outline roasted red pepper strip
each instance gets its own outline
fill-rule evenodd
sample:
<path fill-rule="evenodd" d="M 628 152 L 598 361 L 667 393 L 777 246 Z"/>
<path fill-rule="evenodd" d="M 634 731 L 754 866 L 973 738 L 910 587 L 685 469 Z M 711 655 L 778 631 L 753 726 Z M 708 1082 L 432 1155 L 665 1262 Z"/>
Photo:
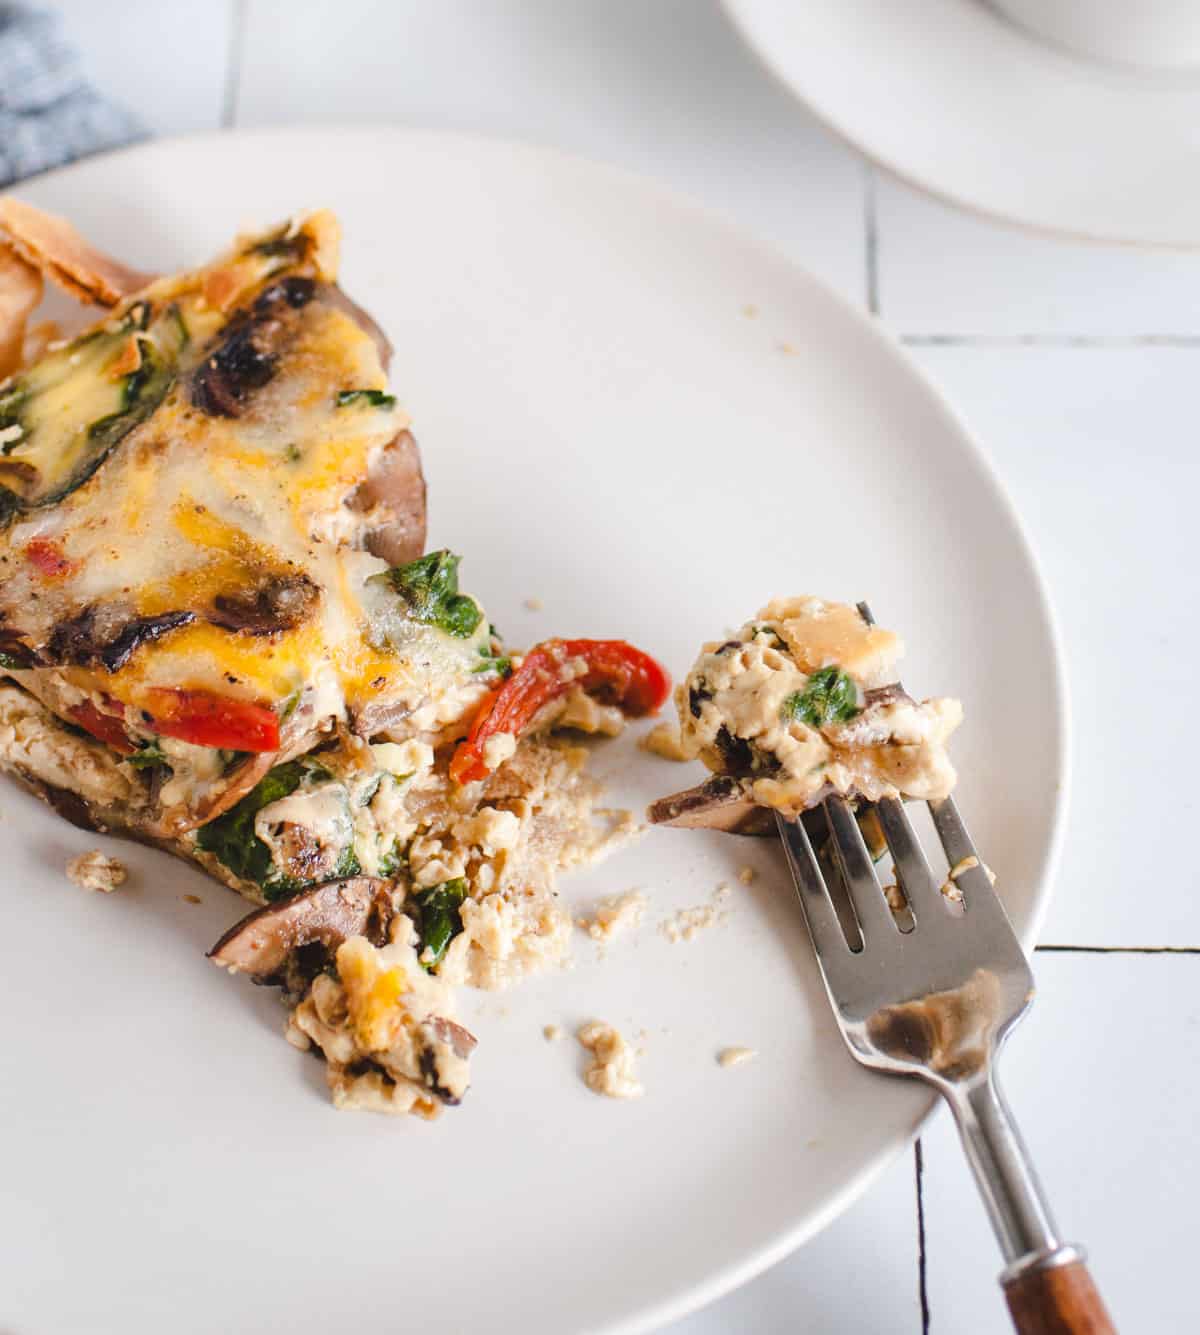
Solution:
<path fill-rule="evenodd" d="M 203 690 L 152 688 L 146 707 L 152 716 L 151 728 L 159 734 L 198 745 L 251 752 L 269 752 L 279 749 L 279 721 L 274 711 L 267 706 L 223 696 Z"/>
<path fill-rule="evenodd" d="M 120 718 L 101 712 L 89 699 L 71 707 L 69 712 L 79 725 L 92 735 L 122 755 L 132 754 L 137 748 L 130 740 Z"/>
<path fill-rule="evenodd" d="M 621 640 L 555 640 L 545 641 L 529 651 L 519 667 L 498 690 L 488 695 L 477 713 L 467 738 L 459 744 L 450 766 L 451 777 L 460 784 L 488 777 L 489 770 L 482 756 L 488 738 L 500 734 L 522 735 L 542 707 L 576 685 L 607 703 L 616 704 L 629 718 L 655 713 L 669 696 L 671 683 L 668 674 L 653 658 Z M 577 669 L 581 659 L 584 671 Z"/>

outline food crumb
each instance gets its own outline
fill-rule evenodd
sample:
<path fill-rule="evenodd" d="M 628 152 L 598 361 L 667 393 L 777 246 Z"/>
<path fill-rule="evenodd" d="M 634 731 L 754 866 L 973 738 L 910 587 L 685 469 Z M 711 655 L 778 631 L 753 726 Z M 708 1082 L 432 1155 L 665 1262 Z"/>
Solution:
<path fill-rule="evenodd" d="M 111 893 L 127 879 L 127 869 L 118 859 L 106 857 L 98 848 L 79 855 L 68 862 L 66 870 L 68 878 L 80 888 L 103 893 Z"/>
<path fill-rule="evenodd" d="M 685 908 L 660 922 L 659 931 L 673 944 L 683 941 L 690 942 L 702 931 L 728 919 L 728 910 L 722 910 L 718 907 L 729 898 L 731 892 L 728 884 L 722 883 L 714 891 L 709 903 Z"/>
<path fill-rule="evenodd" d="M 529 597 L 524 600 L 524 607 L 528 610 L 536 612 L 543 610 L 543 603 L 541 599 L 537 597 Z"/>
<path fill-rule="evenodd" d="M 591 860 L 597 860 L 601 849 L 606 854 L 619 845 L 645 832 L 646 827 L 640 823 L 632 810 L 617 808 L 597 807 L 592 811 L 598 821 L 603 821 L 607 826 L 602 839 L 596 846 L 597 857 Z"/>
<path fill-rule="evenodd" d="M 490 770 L 496 769 L 515 754 L 517 747 L 516 737 L 509 733 L 501 732 L 493 735 L 486 740 L 483 749 L 483 758 L 485 766 Z"/>
<path fill-rule="evenodd" d="M 636 925 L 641 921 L 647 902 L 644 894 L 638 891 L 628 891 L 622 894 L 606 897 L 599 902 L 591 918 L 582 917 L 577 920 L 577 926 L 598 942 L 608 943 L 627 928 Z"/>
<path fill-rule="evenodd" d="M 683 751 L 679 726 L 673 722 L 665 721 L 658 724 L 640 737 L 637 743 L 640 749 L 664 759 L 677 762 L 685 762 L 688 758 Z"/>
<path fill-rule="evenodd" d="M 784 341 L 778 344 L 778 350 L 785 355 L 793 356 L 799 354 L 799 349 L 789 342 Z"/>
<path fill-rule="evenodd" d="M 307 1051 L 311 1049 L 312 1043 L 309 1037 L 293 1023 L 290 1015 L 289 1020 L 284 1032 L 285 1039 L 289 1044 L 302 1051 Z"/>
<path fill-rule="evenodd" d="M 755 880 L 757 873 L 754 867 L 748 865 L 741 868 L 737 874 L 737 878 L 740 883 L 744 885 L 749 885 Z"/>
<path fill-rule="evenodd" d="M 635 1099 L 644 1095 L 644 1088 L 637 1078 L 634 1066 L 634 1054 L 619 1031 L 603 1021 L 590 1021 L 577 1030 L 577 1038 L 581 1045 L 594 1056 L 584 1073 L 585 1083 L 594 1093 L 617 1099 Z"/>
<path fill-rule="evenodd" d="M 740 1065 L 752 1060 L 758 1056 L 757 1050 L 742 1046 L 734 1046 L 721 1049 L 717 1055 L 717 1064 L 724 1069 Z"/>
<path fill-rule="evenodd" d="M 549 1042 L 560 1041 L 564 1036 L 564 1030 L 559 1024 L 548 1024 L 543 1027 L 542 1033 L 545 1040 Z"/>
<path fill-rule="evenodd" d="M 906 898 L 898 883 L 892 883 L 883 887 L 883 894 L 890 910 L 894 912 L 901 912 L 908 904 Z"/>
<path fill-rule="evenodd" d="M 990 883 L 994 886 L 997 878 L 989 866 L 982 862 L 974 855 L 968 855 L 957 863 L 950 871 L 947 879 L 940 888 L 943 896 L 950 902 L 956 904 L 962 904 L 964 898 L 961 890 L 957 884 L 958 877 L 968 871 L 981 866 L 987 875 Z"/>
<path fill-rule="evenodd" d="M 191 904 L 198 905 L 204 901 L 198 896 L 190 893 L 182 896 L 182 899 L 186 902 Z"/>
<path fill-rule="evenodd" d="M 754 304 L 745 304 L 742 309 L 743 316 L 749 319 L 757 318 L 760 309 Z"/>

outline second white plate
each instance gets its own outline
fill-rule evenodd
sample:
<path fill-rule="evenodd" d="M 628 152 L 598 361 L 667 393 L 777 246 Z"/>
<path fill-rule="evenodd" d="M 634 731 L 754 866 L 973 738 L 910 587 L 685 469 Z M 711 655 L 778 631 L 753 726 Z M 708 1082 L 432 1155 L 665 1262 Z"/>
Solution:
<path fill-rule="evenodd" d="M 1038 40 L 978 0 L 824 0 L 799 6 L 788 0 L 724 0 L 726 9 L 767 66 L 830 128 L 905 181 L 962 207 L 1039 230 L 1075 237 L 1157 246 L 1200 247 L 1200 135 L 1200 72 L 1157 74 L 1108 68 Z"/>

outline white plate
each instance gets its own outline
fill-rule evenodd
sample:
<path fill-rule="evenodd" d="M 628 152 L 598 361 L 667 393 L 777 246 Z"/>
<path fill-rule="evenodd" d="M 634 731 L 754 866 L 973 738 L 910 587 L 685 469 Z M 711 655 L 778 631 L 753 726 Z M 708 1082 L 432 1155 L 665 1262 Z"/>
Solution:
<path fill-rule="evenodd" d="M 434 1125 L 332 1111 L 318 1064 L 286 1045 L 274 996 L 218 972 L 201 953 L 244 907 L 225 891 L 161 854 L 113 843 L 134 872 L 113 897 L 86 895 L 64 878 L 66 857 L 95 844 L 10 784 L 3 787 L 5 1067 L 1 1096 L 0 1320 L 15 1329 L 210 1332 L 217 1329 L 482 1331 L 644 1330 L 717 1295 L 794 1247 L 839 1212 L 907 1141 L 930 1104 L 921 1090 L 862 1073 L 842 1049 L 773 843 L 655 830 L 595 872 L 566 879 L 570 900 L 642 886 L 652 902 L 646 923 L 604 958 L 580 935 L 575 969 L 464 1005 L 481 1041 L 470 1098 Z M 1059 822 L 1065 729 L 1061 674 L 1045 594 L 1010 506 L 978 448 L 897 348 L 819 283 L 735 231 L 641 180 L 545 151 L 435 133 L 358 130 L 236 134 L 153 144 L 53 174 L 22 189 L 32 202 L 70 214 L 91 238 L 147 268 L 203 260 L 243 222 L 327 202 L 344 218 L 344 285 L 374 313 L 395 341 L 394 382 L 416 419 L 432 489 L 431 541 L 465 553 L 463 577 L 515 643 L 553 632 L 627 637 L 684 670 L 699 643 L 783 591 L 870 598 L 880 617 L 909 635 L 908 685 L 963 696 L 962 799 L 1027 941 L 1045 902 Z M 599 1016 L 644 1036 L 645 1099 L 624 1105 L 587 1092 L 575 1042 L 546 1043 L 541 1028 Z M 636 751 L 632 736 L 596 754 L 615 801 L 632 807 L 692 780 L 692 771 Z M 706 902 L 720 881 L 734 883 L 731 919 L 688 944 L 668 944 L 655 924 L 675 908 Z M 732 1043 L 760 1049 L 753 1065 L 721 1071 L 714 1053 Z M 734 879 L 747 862 L 762 873 L 750 888 Z"/>
<path fill-rule="evenodd" d="M 834 131 L 905 181 L 963 207 L 1048 232 L 1109 241 L 1190 247 L 1200 245 L 1200 134 L 1200 72 L 1155 74 L 1106 67 L 1041 41 L 977 0 L 827 0 L 798 6 L 788 0 L 723 0 L 727 11 L 768 67 Z"/>

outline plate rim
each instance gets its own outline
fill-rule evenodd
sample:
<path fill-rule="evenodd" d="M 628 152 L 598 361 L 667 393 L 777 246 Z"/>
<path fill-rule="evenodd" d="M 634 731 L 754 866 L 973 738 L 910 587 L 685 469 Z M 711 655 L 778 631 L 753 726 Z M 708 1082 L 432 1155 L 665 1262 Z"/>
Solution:
<path fill-rule="evenodd" d="M 604 176 L 662 202 L 795 273 L 813 288 L 902 372 L 970 458 L 997 507 L 1002 512 L 1029 567 L 1052 666 L 1051 714 L 1056 724 L 1055 756 L 1057 779 L 1045 853 L 1032 895 L 1028 920 L 1016 931 L 1024 949 L 1031 953 L 1049 907 L 1061 861 L 1072 780 L 1071 740 L 1072 722 L 1063 635 L 1041 559 L 1001 475 L 960 412 L 899 339 L 834 286 L 732 216 L 647 173 L 533 140 L 475 132 L 383 122 L 342 120 L 309 124 L 216 128 L 145 139 L 76 160 L 12 183 L 0 195 L 19 194 L 24 185 L 66 175 L 110 158 L 166 151 L 197 141 L 287 138 L 302 140 L 310 136 L 383 137 L 445 142 L 466 150 L 512 150 Z M 799 1222 L 696 1284 L 686 1285 L 629 1315 L 581 1328 L 599 1335 L 645 1335 L 712 1303 L 756 1277 L 798 1249 L 854 1204 L 915 1140 L 939 1104 L 938 1096 L 931 1091 L 907 1127 L 884 1140 L 869 1160 Z M 726 10 L 741 0 L 721 0 Z"/>
<path fill-rule="evenodd" d="M 933 179 L 864 141 L 841 124 L 835 114 L 819 103 L 788 76 L 777 59 L 763 46 L 749 16 L 758 0 L 719 0 L 722 12 L 757 63 L 784 92 L 803 105 L 822 129 L 869 164 L 908 188 L 978 220 L 1000 224 L 1029 237 L 1076 242 L 1095 247 L 1116 247 L 1122 250 L 1155 253 L 1193 253 L 1200 250 L 1200 234 L 1172 238 L 1125 235 L 1100 227 L 1035 220 L 1005 209 L 990 206 Z M 967 7 L 1005 23 L 1006 28 L 1019 35 L 1025 48 L 1047 46 L 1070 58 L 1084 74 L 1093 69 L 1112 77 L 1114 70 L 1049 42 L 1043 43 L 1022 26 L 1009 21 L 984 0 L 976 0 Z M 1200 108 L 1200 87 L 1196 88 L 1197 103 Z"/>

